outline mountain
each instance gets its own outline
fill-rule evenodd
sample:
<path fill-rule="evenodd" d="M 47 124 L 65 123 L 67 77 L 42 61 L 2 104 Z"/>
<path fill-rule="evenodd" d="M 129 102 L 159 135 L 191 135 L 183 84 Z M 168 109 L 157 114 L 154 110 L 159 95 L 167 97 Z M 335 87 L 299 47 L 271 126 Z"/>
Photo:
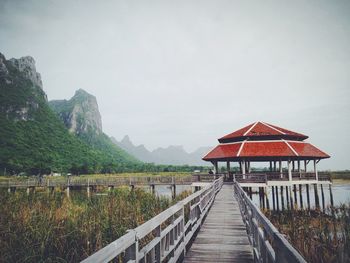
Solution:
<path fill-rule="evenodd" d="M 111 137 L 112 141 L 117 145 L 126 151 L 140 160 L 147 163 L 165 164 L 172 165 L 199 165 L 203 166 L 206 165 L 210 165 L 206 162 L 202 161 L 202 157 L 213 147 L 202 147 L 191 153 L 186 152 L 182 146 L 169 146 L 166 148 L 158 148 L 150 152 L 144 145 L 135 146 L 130 139 L 127 134 L 119 143 L 115 138 Z"/>
<path fill-rule="evenodd" d="M 98 134 L 102 134 L 102 125 L 101 116 L 98 107 L 97 101 L 95 97 L 82 89 L 76 91 L 74 96 L 69 100 L 54 100 L 49 102 L 51 109 L 58 114 L 59 118 L 63 121 L 65 125 L 69 130 L 71 132 L 78 135 L 78 134 L 92 132 Z"/>
<path fill-rule="evenodd" d="M 113 143 L 109 136 L 103 133 L 101 117 L 96 98 L 92 95 L 81 89 L 76 91 L 74 96 L 69 100 L 55 100 L 48 102 L 51 108 L 61 120 L 69 131 L 70 132 L 95 149 L 103 152 L 114 160 L 133 162 L 139 162 L 136 158 Z"/>
<path fill-rule="evenodd" d="M 151 153 L 146 149 L 144 145 L 142 145 L 134 146 L 130 139 L 128 135 L 127 135 L 119 142 L 113 137 L 111 137 L 112 142 L 117 145 L 121 148 L 128 152 L 130 154 L 134 156 L 138 159 L 142 161 L 147 163 L 151 163 L 154 162 L 154 158 Z"/>
<path fill-rule="evenodd" d="M 166 148 L 158 148 L 152 151 L 152 155 L 157 159 L 155 160 L 159 160 L 158 162 L 162 164 L 169 163 L 178 165 L 179 164 L 190 164 L 192 161 L 189 155 L 184 149 L 182 146 L 175 146 L 171 145 Z M 202 158 L 198 159 L 201 160 L 201 159 Z"/>
<path fill-rule="evenodd" d="M 93 117 L 87 114 L 83 117 L 80 113 L 86 109 L 84 101 L 80 103 L 81 108 L 73 107 L 74 114 L 63 116 L 71 116 L 69 121 L 71 132 L 68 131 L 64 124 L 49 106 L 43 87 L 40 75 L 36 70 L 34 58 L 30 57 L 6 60 L 5 56 L 0 53 L 0 173 L 18 173 L 24 171 L 31 174 L 48 173 L 52 171 L 80 173 L 87 173 L 105 171 L 118 171 L 124 167 L 136 165 L 140 162 L 112 143 L 108 137 L 102 133 L 102 126 L 99 120 L 92 121 Z M 78 91 L 77 100 L 82 99 L 84 94 Z M 81 117 L 85 118 L 85 122 L 81 122 Z M 83 134 L 75 137 L 75 133 Z M 66 107 L 68 113 L 70 105 Z M 58 102 L 55 107 L 60 107 Z M 95 113 L 93 108 L 91 114 Z M 94 136 L 89 136 L 90 132 Z"/>

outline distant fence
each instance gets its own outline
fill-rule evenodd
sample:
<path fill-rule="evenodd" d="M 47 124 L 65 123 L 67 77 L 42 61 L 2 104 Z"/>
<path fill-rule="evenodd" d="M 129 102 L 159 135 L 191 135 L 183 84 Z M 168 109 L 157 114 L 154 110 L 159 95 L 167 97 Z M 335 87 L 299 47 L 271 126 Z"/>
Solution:
<path fill-rule="evenodd" d="M 256 205 L 252 202 L 239 184 L 240 183 L 234 183 L 234 193 L 239 204 L 243 219 L 246 225 L 249 239 L 254 251 L 254 258 L 255 262 L 292 263 L 307 263 L 298 252 L 274 226 L 265 216 Z"/>
<path fill-rule="evenodd" d="M 108 245 L 95 253 L 83 261 L 84 263 L 107 262 L 111 261 L 122 262 L 175 262 L 184 255 L 185 250 L 194 235 L 200 227 L 204 218 L 213 202 L 215 195 L 221 188 L 223 183 L 223 179 L 219 178 L 201 190 L 193 194 L 169 208 L 145 223 L 134 229 L 128 231 L 128 233 Z"/>
<path fill-rule="evenodd" d="M 30 178 L 26 180 L 17 179 L 12 179 L 5 181 L 0 182 L 0 187 L 5 188 L 17 188 L 40 187 L 60 187 L 64 188 L 69 186 L 70 187 L 82 187 L 113 186 L 117 187 L 127 185 L 141 185 L 183 185 L 190 184 L 196 181 L 215 181 L 215 175 L 201 174 L 193 174 L 195 175 L 181 176 L 140 176 L 101 178 L 95 179 L 74 177 L 66 178 L 59 178 L 45 177 L 41 179 L 35 178 Z"/>
<path fill-rule="evenodd" d="M 180 176 L 138 176 L 102 178 L 96 179 L 74 177 L 66 178 L 59 178 L 45 177 L 41 179 L 35 178 L 30 178 L 26 180 L 20 179 L 10 179 L 7 181 L 0 181 L 0 187 L 5 188 L 12 187 L 16 188 L 39 187 L 65 187 L 69 186 L 74 187 L 83 187 L 106 186 L 140 185 L 169 185 L 173 184 L 182 185 L 190 184 L 196 181 L 214 181 L 216 176 L 205 174 L 207 175 L 201 174 L 200 175 L 194 174 L 196 175 Z"/>

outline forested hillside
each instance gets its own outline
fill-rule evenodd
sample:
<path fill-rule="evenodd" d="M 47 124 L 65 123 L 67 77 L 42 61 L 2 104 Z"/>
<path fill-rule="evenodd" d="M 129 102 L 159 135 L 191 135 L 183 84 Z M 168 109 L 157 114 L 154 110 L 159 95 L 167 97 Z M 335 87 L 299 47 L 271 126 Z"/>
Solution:
<path fill-rule="evenodd" d="M 0 173 L 11 174 L 25 172 L 30 174 L 47 173 L 53 171 L 62 172 L 85 173 L 109 171 L 131 170 L 134 166 L 138 167 L 141 163 L 113 144 L 106 143 L 109 138 L 103 134 L 86 138 L 85 134 L 80 138 L 69 132 L 62 122 L 50 108 L 47 101 L 46 95 L 42 88 L 40 75 L 36 72 L 34 59 L 30 57 L 25 57 L 18 59 L 6 60 L 4 56 L 0 53 Z"/>

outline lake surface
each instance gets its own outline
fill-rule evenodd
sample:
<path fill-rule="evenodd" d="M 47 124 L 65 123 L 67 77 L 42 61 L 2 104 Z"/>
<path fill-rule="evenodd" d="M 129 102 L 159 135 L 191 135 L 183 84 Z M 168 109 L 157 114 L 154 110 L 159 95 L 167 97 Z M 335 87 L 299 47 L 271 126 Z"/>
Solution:
<path fill-rule="evenodd" d="M 172 188 L 169 184 L 169 186 L 165 185 L 156 185 L 155 188 L 155 194 L 158 196 L 166 197 L 171 198 L 172 196 Z M 176 185 L 176 195 L 178 195 L 180 194 L 184 191 L 191 191 L 192 189 L 191 185 Z M 139 187 L 142 188 L 147 192 L 151 192 L 151 188 L 148 186 L 142 186 L 144 187 Z"/>
<path fill-rule="evenodd" d="M 350 180 L 334 180 L 332 186 L 331 184 L 333 195 L 334 206 L 338 206 L 346 203 L 350 203 Z M 324 185 L 323 187 L 325 202 L 325 207 L 330 206 L 331 202 L 330 201 L 330 194 L 328 185 Z M 314 186 L 310 185 L 309 189 L 310 195 L 310 204 L 311 208 L 315 208 L 315 203 Z M 303 207 L 306 208 L 307 206 L 307 201 L 306 188 L 303 184 L 302 191 Z M 253 202 L 257 205 L 260 206 L 259 196 L 256 192 L 252 197 Z M 268 194 L 270 206 L 270 209 L 272 209 L 272 190 L 270 189 Z M 321 188 L 319 184 L 318 189 L 318 193 L 319 197 L 320 207 L 322 206 Z M 299 192 L 299 188 L 297 185 L 297 202 L 300 207 Z M 280 207 L 281 209 L 281 201 L 280 188 L 278 188 Z M 286 192 L 284 187 L 284 196 L 285 208 L 286 206 Z M 293 194 L 293 200 L 294 198 L 294 191 Z M 258 191 L 258 189 L 255 190 Z"/>

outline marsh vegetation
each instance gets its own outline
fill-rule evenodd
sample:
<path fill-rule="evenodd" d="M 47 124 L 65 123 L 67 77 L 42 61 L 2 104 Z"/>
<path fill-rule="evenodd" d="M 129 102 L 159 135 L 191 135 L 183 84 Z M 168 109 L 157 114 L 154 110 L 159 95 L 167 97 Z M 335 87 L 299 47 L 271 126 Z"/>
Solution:
<path fill-rule="evenodd" d="M 187 196 L 190 192 L 184 192 L 172 201 L 168 198 L 155 196 L 141 189 L 118 188 L 107 194 L 101 195 L 94 195 L 88 199 L 84 193 L 73 192 L 69 199 L 64 192 L 57 191 L 49 196 L 46 191 L 28 195 L 24 191 L 8 194 L 4 191 L 0 196 L 0 252 L 0 262 L 77 262 L 85 258 L 126 233 L 127 229 L 132 229 L 145 222 L 168 207 L 174 202 Z"/>
<path fill-rule="evenodd" d="M 350 203 L 331 208 L 329 206 L 325 212 L 318 210 L 296 210 L 274 211 L 266 210 L 265 213 L 278 230 L 284 234 L 291 243 L 305 258 L 309 262 L 350 262 Z"/>

